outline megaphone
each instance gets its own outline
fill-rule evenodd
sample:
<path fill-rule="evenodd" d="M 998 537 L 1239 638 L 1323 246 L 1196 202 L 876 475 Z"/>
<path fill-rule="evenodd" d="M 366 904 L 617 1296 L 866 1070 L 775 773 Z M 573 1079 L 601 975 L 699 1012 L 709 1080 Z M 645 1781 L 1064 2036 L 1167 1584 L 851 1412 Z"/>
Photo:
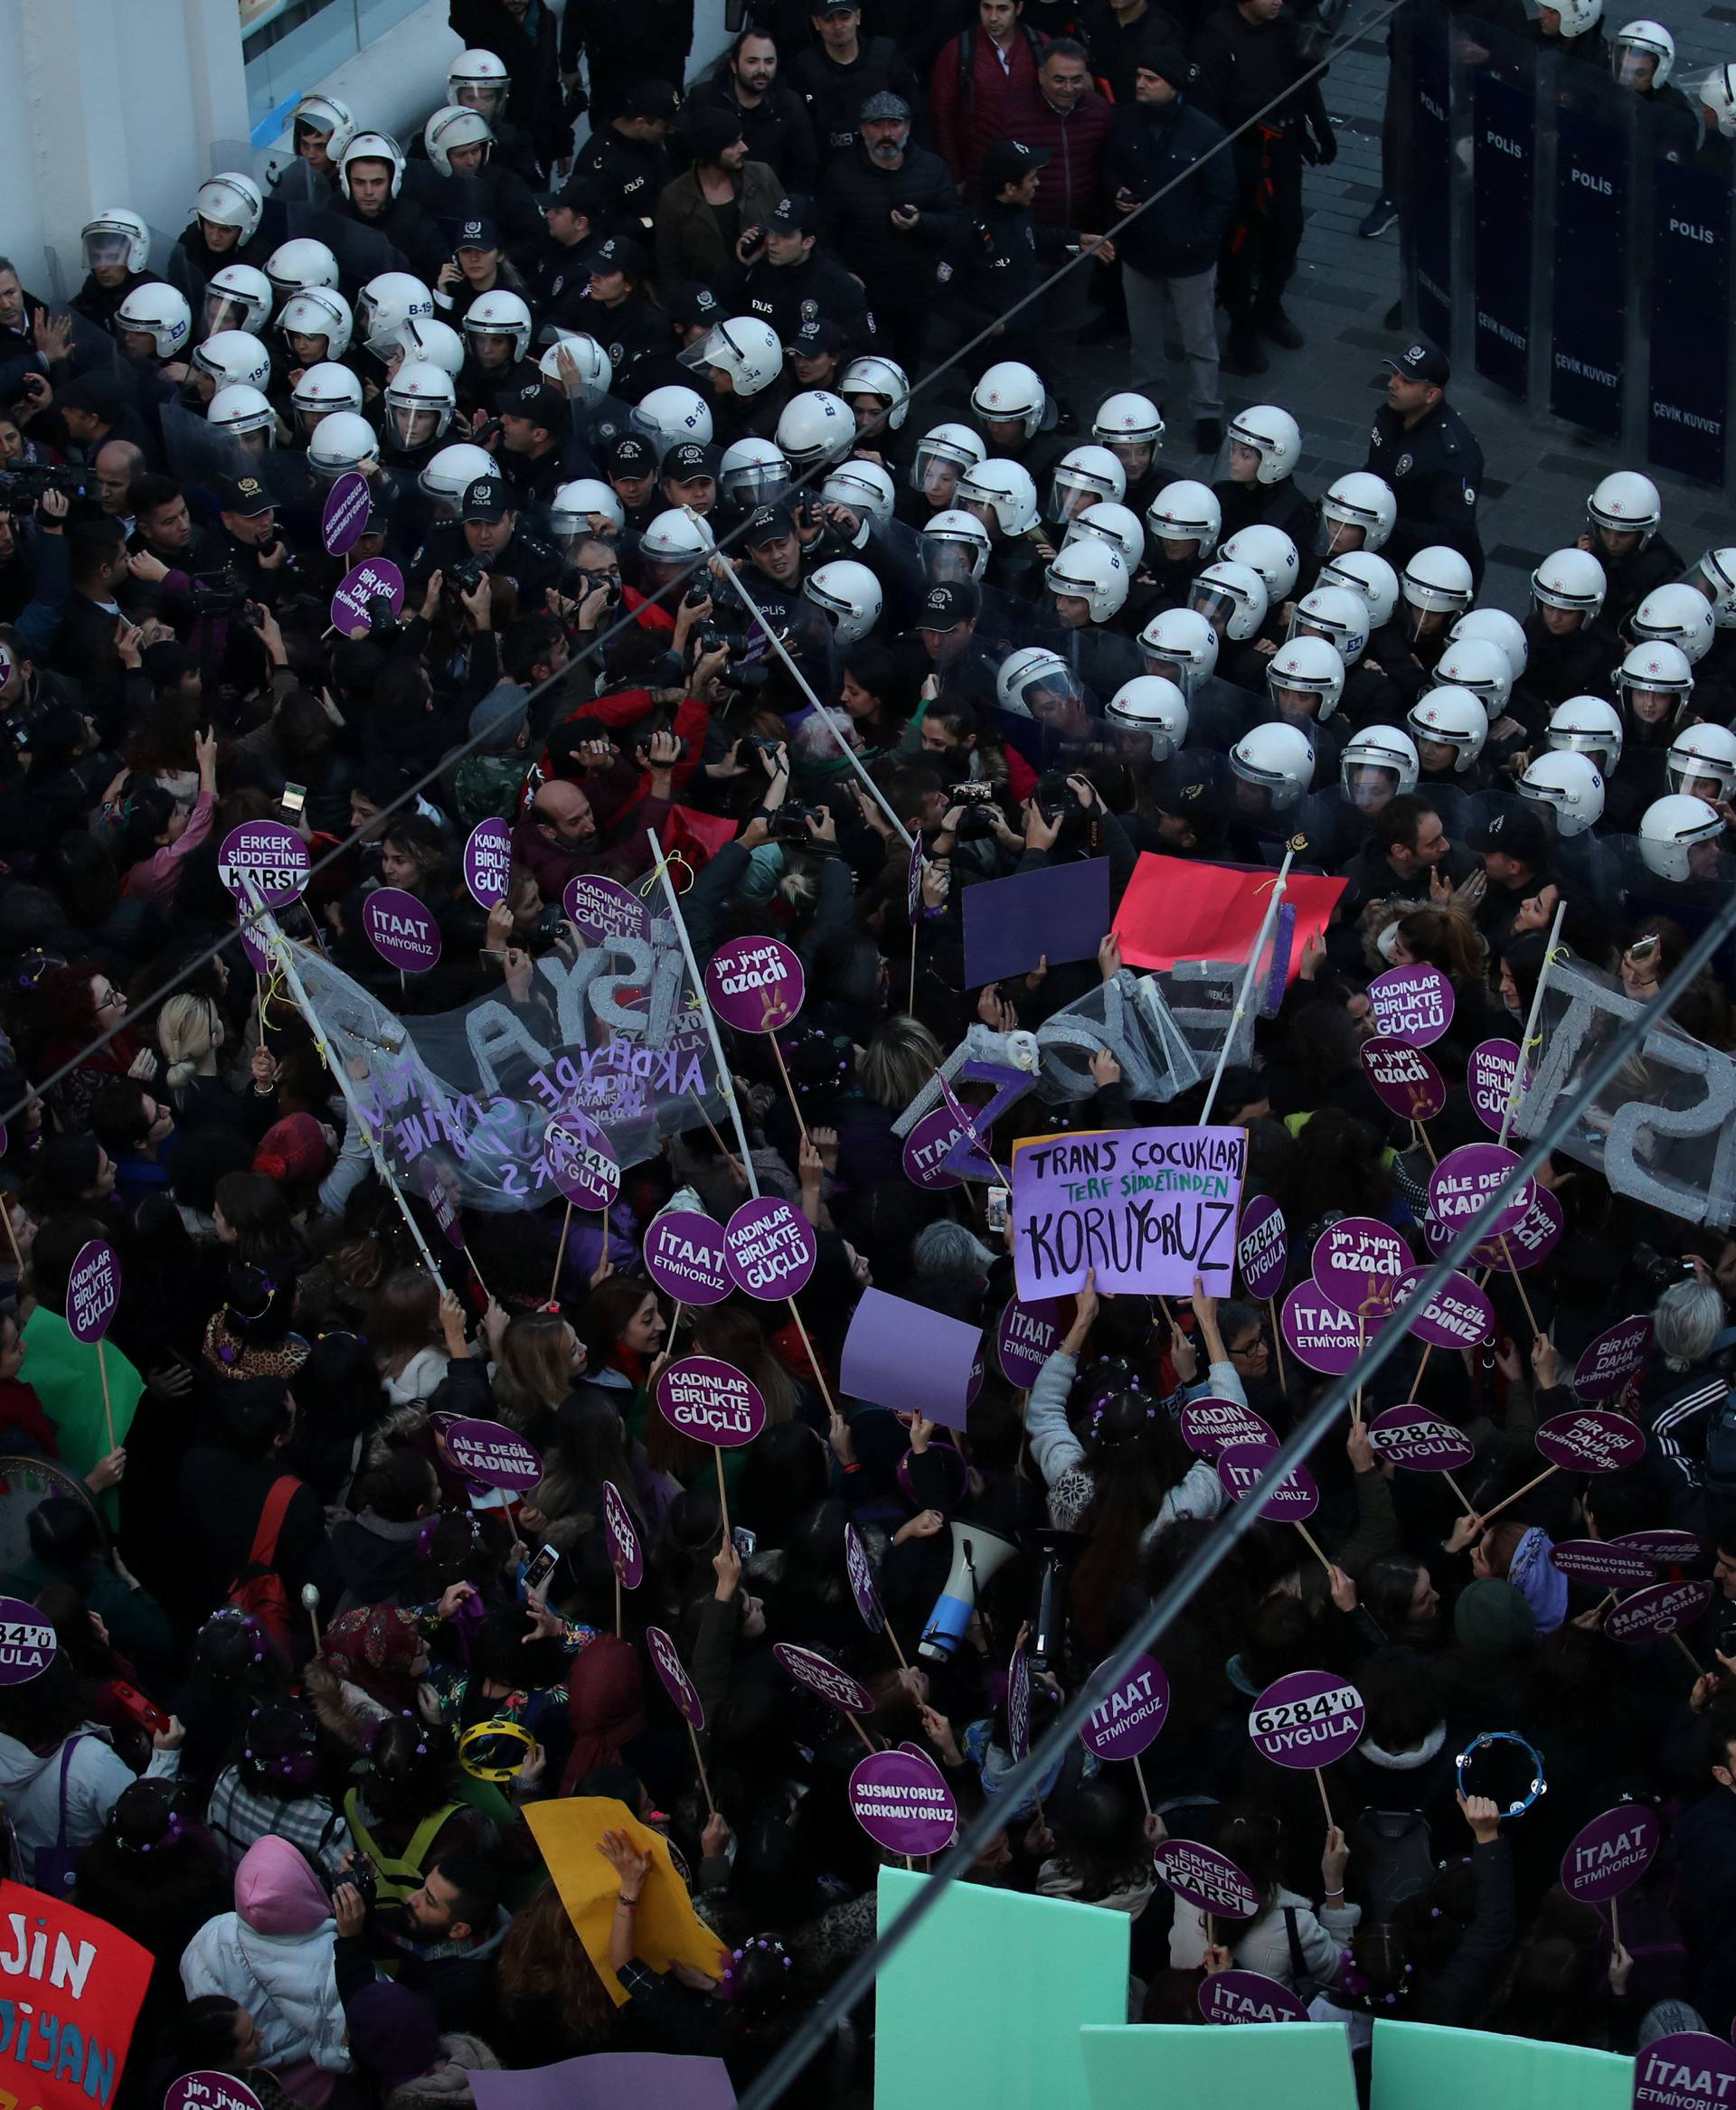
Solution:
<path fill-rule="evenodd" d="M 1001 1567 L 1019 1551 L 1014 1542 L 1001 1534 L 976 1524 L 954 1520 L 951 1524 L 954 1554 L 947 1581 L 927 1624 L 919 1646 L 919 1654 L 934 1661 L 946 1661 L 954 1653 L 979 1602 L 983 1589 Z"/>
<path fill-rule="evenodd" d="M 1088 1535 L 1078 1531 L 1045 1529 L 1031 1534 L 1042 1560 L 1035 1610 L 1026 1651 L 1028 1665 L 1033 1672 L 1057 1669 L 1062 1653 L 1068 1592 L 1072 1568 L 1090 1541 Z"/>

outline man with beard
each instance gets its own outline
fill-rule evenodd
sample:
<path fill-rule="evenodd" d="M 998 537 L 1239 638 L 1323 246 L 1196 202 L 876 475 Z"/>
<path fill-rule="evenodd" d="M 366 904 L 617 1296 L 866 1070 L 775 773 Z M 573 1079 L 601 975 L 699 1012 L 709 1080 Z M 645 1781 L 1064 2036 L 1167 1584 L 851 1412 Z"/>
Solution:
<path fill-rule="evenodd" d="M 938 263 L 963 232 L 964 217 L 957 190 L 939 155 L 910 146 L 910 106 L 900 96 L 882 90 L 860 106 L 860 136 L 848 154 L 835 160 L 828 170 L 821 217 L 844 265 L 861 279 L 878 328 L 890 341 L 890 353 L 910 375 L 918 372 L 936 289 Z"/>
<path fill-rule="evenodd" d="M 801 97 L 778 79 L 778 50 L 772 37 L 762 30 L 750 27 L 744 30 L 708 79 L 693 89 L 689 107 L 695 109 L 720 108 L 734 118 L 748 146 L 750 159 L 772 166 L 788 190 L 811 191 L 819 174 L 818 155 L 807 108 Z"/>

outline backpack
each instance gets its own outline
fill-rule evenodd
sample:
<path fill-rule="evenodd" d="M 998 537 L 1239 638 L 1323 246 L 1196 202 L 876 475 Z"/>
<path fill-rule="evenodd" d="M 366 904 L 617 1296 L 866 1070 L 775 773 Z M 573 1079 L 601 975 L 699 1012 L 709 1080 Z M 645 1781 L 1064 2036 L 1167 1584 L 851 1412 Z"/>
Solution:
<path fill-rule="evenodd" d="M 289 1503 L 304 1484 L 292 1474 L 283 1474 L 273 1483 L 262 1508 L 246 1565 L 226 1591 L 226 1603 L 259 1622 L 271 1639 L 280 1644 L 288 1643 L 294 1626 L 294 1610 L 286 1587 L 275 1568 L 278 1541 Z"/>
<path fill-rule="evenodd" d="M 1360 1870 L 1364 1919 L 1378 1926 L 1391 1925 L 1400 1905 L 1427 1890 L 1437 1873 L 1428 1818 L 1417 1810 L 1387 1811 L 1365 1809 L 1350 1828 L 1351 1850 Z"/>

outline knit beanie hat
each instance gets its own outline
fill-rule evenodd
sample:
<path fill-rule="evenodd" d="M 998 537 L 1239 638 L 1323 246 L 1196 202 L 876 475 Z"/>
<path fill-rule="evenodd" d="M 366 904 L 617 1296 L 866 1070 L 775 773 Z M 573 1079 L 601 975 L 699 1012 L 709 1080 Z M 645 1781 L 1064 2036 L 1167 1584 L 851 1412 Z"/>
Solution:
<path fill-rule="evenodd" d="M 311 1114 L 303 1111 L 280 1119 L 267 1131 L 256 1151 L 253 1170 L 283 1184 L 321 1180 L 330 1164 L 330 1154 L 321 1125 Z"/>
<path fill-rule="evenodd" d="M 1453 1610 L 1456 1638 L 1468 1650 L 1495 1653 L 1516 1648 L 1534 1638 L 1535 1625 L 1532 1608 L 1521 1593 L 1507 1581 L 1486 1578 L 1474 1580 L 1459 1596 Z"/>

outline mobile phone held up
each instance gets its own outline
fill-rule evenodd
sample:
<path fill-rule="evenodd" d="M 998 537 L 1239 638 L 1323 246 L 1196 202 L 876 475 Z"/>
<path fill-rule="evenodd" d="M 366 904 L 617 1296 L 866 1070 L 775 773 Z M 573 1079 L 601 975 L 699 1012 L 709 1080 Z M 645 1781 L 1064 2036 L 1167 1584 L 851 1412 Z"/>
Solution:
<path fill-rule="evenodd" d="M 539 1594 L 543 1592 L 560 1559 L 559 1550 L 551 1545 L 544 1544 L 533 1558 L 525 1569 L 524 1584 L 527 1594 L 533 1592 Z"/>

